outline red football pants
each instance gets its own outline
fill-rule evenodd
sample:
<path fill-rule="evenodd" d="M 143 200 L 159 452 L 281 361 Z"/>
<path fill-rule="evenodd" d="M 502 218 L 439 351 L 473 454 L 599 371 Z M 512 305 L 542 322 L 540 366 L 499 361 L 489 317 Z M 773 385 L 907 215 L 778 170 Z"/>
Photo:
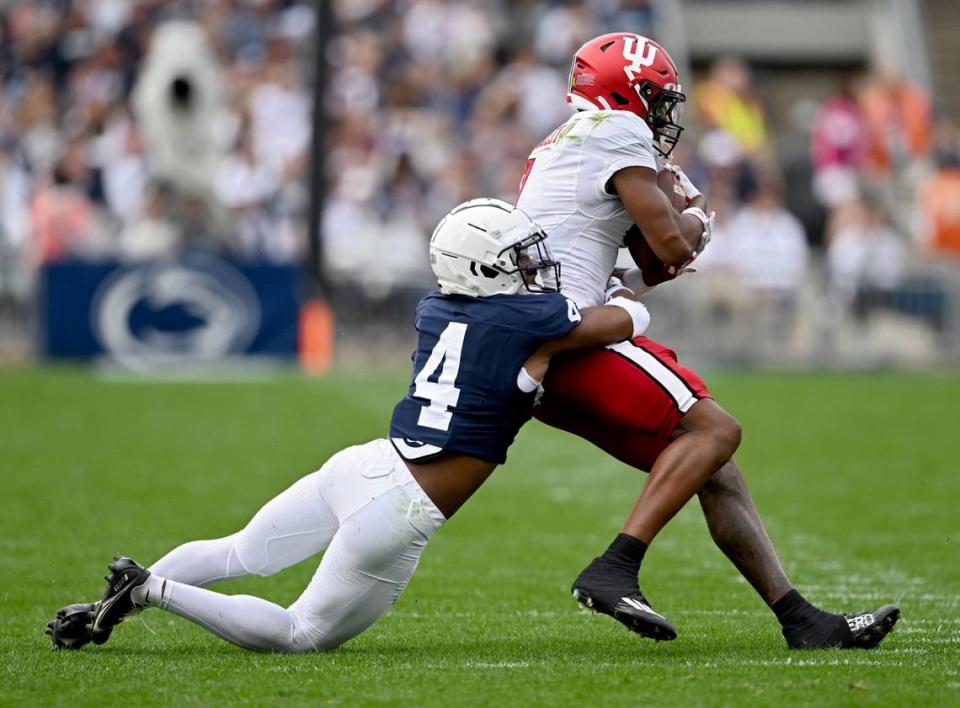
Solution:
<path fill-rule="evenodd" d="M 679 365 L 676 354 L 664 346 L 644 336 L 605 348 L 558 358 L 552 362 L 544 384 L 544 394 L 533 414 L 538 420 L 586 439 L 626 464 L 648 471 L 664 448 L 668 445 L 681 418 L 699 399 L 711 397 L 701 377 L 695 372 Z"/>

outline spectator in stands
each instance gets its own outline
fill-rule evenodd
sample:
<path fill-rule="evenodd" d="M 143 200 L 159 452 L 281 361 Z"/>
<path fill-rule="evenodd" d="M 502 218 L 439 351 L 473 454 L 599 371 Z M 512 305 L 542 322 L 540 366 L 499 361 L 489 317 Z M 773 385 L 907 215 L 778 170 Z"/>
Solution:
<path fill-rule="evenodd" d="M 257 162 L 266 168 L 282 174 L 291 163 L 302 159 L 310 145 L 310 125 L 311 103 L 293 64 L 290 45 L 282 39 L 274 39 L 270 45 L 271 56 L 259 80 L 249 93 L 246 108 L 251 120 L 252 146 Z"/>
<path fill-rule="evenodd" d="M 865 196 L 837 210 L 828 226 L 827 261 L 831 291 L 843 301 L 849 302 L 865 293 L 892 292 L 900 283 L 905 271 L 907 252 L 903 238 L 892 226 L 881 201 L 871 196 Z"/>
<path fill-rule="evenodd" d="M 848 203 L 858 197 L 862 172 L 866 165 L 868 144 L 866 123 L 856 98 L 856 78 L 849 74 L 842 81 L 834 94 L 826 98 L 817 111 L 811 135 L 810 145 L 811 159 L 814 172 L 813 191 L 820 203 L 829 208 Z"/>
<path fill-rule="evenodd" d="M 52 179 L 44 180 L 37 186 L 30 203 L 30 229 L 33 237 L 32 248 L 35 264 L 54 262 L 70 256 L 84 257 L 102 254 L 105 250 L 97 212 L 84 190 L 86 168 L 80 155 L 82 144 L 74 143 L 55 168 Z"/>
<path fill-rule="evenodd" d="M 734 186 L 727 182 L 717 182 L 711 185 L 710 198 L 710 206 L 715 212 L 715 220 L 711 232 L 711 242 L 697 257 L 693 266 L 699 273 L 719 269 L 733 269 L 737 256 L 736 235 L 730 232 L 730 225 L 739 208 Z"/>
<path fill-rule="evenodd" d="M 0 247 L 12 249 L 20 246 L 27 232 L 26 227 L 29 182 L 25 171 L 16 156 L 0 151 Z"/>
<path fill-rule="evenodd" d="M 696 259 L 692 266 L 696 273 L 696 280 L 688 291 L 695 307 L 706 317 L 713 321 L 731 322 L 732 318 L 739 318 L 745 321 L 750 315 L 748 311 L 753 305 L 751 295 L 740 274 L 738 260 L 740 256 L 738 234 L 731 229 L 738 210 L 738 203 L 735 186 L 730 180 L 711 181 L 710 205 L 716 214 L 710 244 Z"/>
<path fill-rule="evenodd" d="M 925 91 L 894 71 L 887 69 L 872 77 L 867 83 L 860 95 L 860 103 L 867 127 L 868 147 L 868 166 L 873 173 L 882 178 L 889 174 L 893 168 L 902 169 L 909 167 L 911 162 L 924 159 L 929 156 L 932 136 L 932 111 L 930 98 Z"/>
<path fill-rule="evenodd" d="M 15 138 L 31 172 L 39 174 L 49 173 L 58 159 L 64 137 L 58 125 L 59 118 L 55 85 L 49 76 L 36 72 L 26 71 L 17 82 L 8 84 L 9 99 L 16 112 Z"/>
<path fill-rule="evenodd" d="M 781 178 L 773 168 L 765 167 L 756 171 L 746 188 L 747 197 L 746 204 L 738 211 L 724 231 L 728 236 L 730 253 L 728 257 L 747 288 L 759 295 L 767 295 L 785 302 L 792 302 L 803 283 L 806 276 L 809 251 L 802 225 L 784 206 Z"/>
<path fill-rule="evenodd" d="M 120 234 L 120 258 L 127 260 L 147 260 L 152 258 L 171 257 L 183 244 L 182 233 L 170 215 L 170 209 L 172 200 L 170 187 L 162 183 L 155 183 L 145 187 L 142 207 L 135 218 L 125 223 Z"/>
<path fill-rule="evenodd" d="M 697 86 L 694 95 L 695 104 L 709 136 L 711 131 L 721 131 L 732 138 L 741 152 L 751 158 L 760 155 L 770 150 L 765 112 L 760 102 L 753 92 L 751 74 L 748 65 L 741 59 L 729 57 L 717 60 L 712 66 L 707 80 Z"/>
<path fill-rule="evenodd" d="M 232 216 L 232 229 L 240 254 L 248 258 L 273 260 L 272 236 L 277 228 L 269 212 L 270 203 L 280 188 L 280 171 L 283 167 L 283 161 L 279 158 L 267 164 L 257 155 L 250 120 L 245 120 L 241 129 L 237 146 L 220 164 L 214 183 L 214 190 L 218 201 L 230 211 Z"/>
<path fill-rule="evenodd" d="M 459 64 L 472 64 L 492 49 L 495 39 L 492 15 L 479 4 L 441 0 L 414 0 L 407 8 L 401 24 L 404 47 L 409 55 L 419 60 L 452 68 Z"/>
<path fill-rule="evenodd" d="M 533 50 L 527 46 L 522 46 L 514 55 L 512 59 L 483 93 L 496 102 L 498 112 L 524 127 L 532 135 L 545 137 L 571 115 L 566 103 L 567 86 L 564 75 L 553 68 L 539 61 Z"/>
<path fill-rule="evenodd" d="M 139 132 L 126 111 L 118 106 L 102 133 L 92 144 L 93 160 L 101 176 L 105 202 L 112 216 L 122 222 L 128 222 L 138 217 L 149 176 L 149 168 Z"/>
<path fill-rule="evenodd" d="M 698 274 L 683 298 L 696 314 L 720 329 L 713 336 L 727 348 L 738 348 L 737 340 L 746 336 L 767 341 L 785 340 L 792 335 L 799 297 L 806 279 L 809 250 L 802 225 L 783 205 L 783 186 L 779 173 L 769 166 L 745 170 L 742 188 L 747 202 L 738 208 L 737 185 L 733 178 L 712 182 L 709 203 L 718 212 L 711 243 L 692 265 Z"/>
<path fill-rule="evenodd" d="M 623 0 L 619 3 L 612 3 L 608 10 L 611 16 L 606 23 L 609 27 L 618 28 L 628 28 L 632 31 L 645 36 L 652 36 L 654 29 L 654 14 L 653 3 L 649 0 Z"/>
<path fill-rule="evenodd" d="M 534 43 L 537 53 L 542 59 L 555 66 L 565 66 L 575 51 L 586 41 L 599 33 L 595 15 L 588 3 L 578 0 L 563 2 L 551 3 L 535 25 Z"/>
<path fill-rule="evenodd" d="M 927 250 L 938 255 L 944 255 L 960 259 L 960 132 L 950 121 L 942 121 L 937 132 L 936 171 L 924 184 L 920 191 L 921 240 Z"/>

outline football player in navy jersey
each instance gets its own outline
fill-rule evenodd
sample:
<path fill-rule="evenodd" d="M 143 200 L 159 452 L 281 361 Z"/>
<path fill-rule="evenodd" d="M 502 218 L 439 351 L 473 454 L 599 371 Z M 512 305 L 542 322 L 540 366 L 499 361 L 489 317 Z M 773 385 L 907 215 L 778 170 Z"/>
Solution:
<path fill-rule="evenodd" d="M 161 608 L 191 620 L 231 643 L 254 650 L 299 652 L 332 649 L 366 629 L 385 613 L 407 584 L 430 537 L 472 495 L 501 462 L 520 427 L 531 417 L 536 393 L 553 354 L 606 345 L 640 335 L 649 324 L 649 314 L 627 289 L 612 291 L 605 305 L 580 310 L 560 292 L 560 266 L 548 256 L 545 233 L 519 209 L 498 200 L 481 199 L 459 205 L 439 224 L 430 241 L 430 259 L 441 290 L 425 297 L 417 308 L 416 325 L 419 336 L 409 393 L 395 406 L 388 437 L 345 449 L 266 504 L 241 531 L 220 539 L 196 541 L 179 546 L 147 569 L 128 558 L 115 556 L 101 601 L 64 607 L 47 627 L 55 646 L 73 648 L 106 641 L 114 627 L 133 611 L 148 607 Z M 253 596 L 228 596 L 201 587 L 217 581 L 247 575 L 270 575 L 325 550 L 317 571 L 301 596 L 288 609 Z"/>

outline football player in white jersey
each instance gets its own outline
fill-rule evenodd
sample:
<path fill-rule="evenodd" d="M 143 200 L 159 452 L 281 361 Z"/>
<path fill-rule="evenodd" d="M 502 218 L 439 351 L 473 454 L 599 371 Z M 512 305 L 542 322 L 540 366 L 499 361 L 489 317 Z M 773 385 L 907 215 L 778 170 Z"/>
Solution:
<path fill-rule="evenodd" d="M 892 629 L 900 614 L 896 605 L 847 616 L 825 612 L 809 603 L 790 585 L 732 456 L 740 443 L 740 425 L 713 400 L 699 375 L 679 364 L 673 351 L 644 336 L 606 348 L 566 358 L 553 365 L 536 418 L 587 439 L 619 459 L 650 473 L 633 510 L 615 541 L 574 580 L 573 596 L 584 605 L 611 616 L 639 634 L 656 639 L 674 639 L 676 630 L 664 617 L 653 610 L 638 588 L 637 576 L 644 553 L 659 531 L 692 496 L 698 495 L 713 539 L 776 614 L 790 648 L 873 647 Z M 679 111 L 684 100 L 673 59 L 661 45 L 637 34 L 613 33 L 588 41 L 574 56 L 567 102 L 578 112 L 533 150 L 526 165 L 517 205 L 549 232 L 553 256 L 562 264 L 565 293 L 582 307 L 603 303 L 620 248 L 626 245 L 639 265 L 659 264 L 657 274 L 633 269 L 622 277 L 636 291 L 679 275 L 708 243 L 712 221 L 705 199 L 681 171 L 665 162 L 680 136 Z M 674 170 L 688 207 L 680 214 L 658 186 L 658 170 Z"/>

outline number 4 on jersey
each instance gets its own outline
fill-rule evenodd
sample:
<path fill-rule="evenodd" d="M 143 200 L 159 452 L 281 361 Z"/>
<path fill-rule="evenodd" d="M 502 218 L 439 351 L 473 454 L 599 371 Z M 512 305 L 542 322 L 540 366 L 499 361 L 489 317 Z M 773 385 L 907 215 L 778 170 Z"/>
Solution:
<path fill-rule="evenodd" d="M 414 379 L 415 385 L 413 395 L 430 401 L 430 406 L 421 410 L 418 420 L 418 425 L 444 431 L 448 430 L 452 415 L 450 408 L 456 406 L 461 392 L 454 386 L 459 371 L 462 348 L 467 327 L 465 323 L 451 322 L 443 331 L 424 366 Z M 428 380 L 442 365 L 442 369 L 436 382 Z"/>

